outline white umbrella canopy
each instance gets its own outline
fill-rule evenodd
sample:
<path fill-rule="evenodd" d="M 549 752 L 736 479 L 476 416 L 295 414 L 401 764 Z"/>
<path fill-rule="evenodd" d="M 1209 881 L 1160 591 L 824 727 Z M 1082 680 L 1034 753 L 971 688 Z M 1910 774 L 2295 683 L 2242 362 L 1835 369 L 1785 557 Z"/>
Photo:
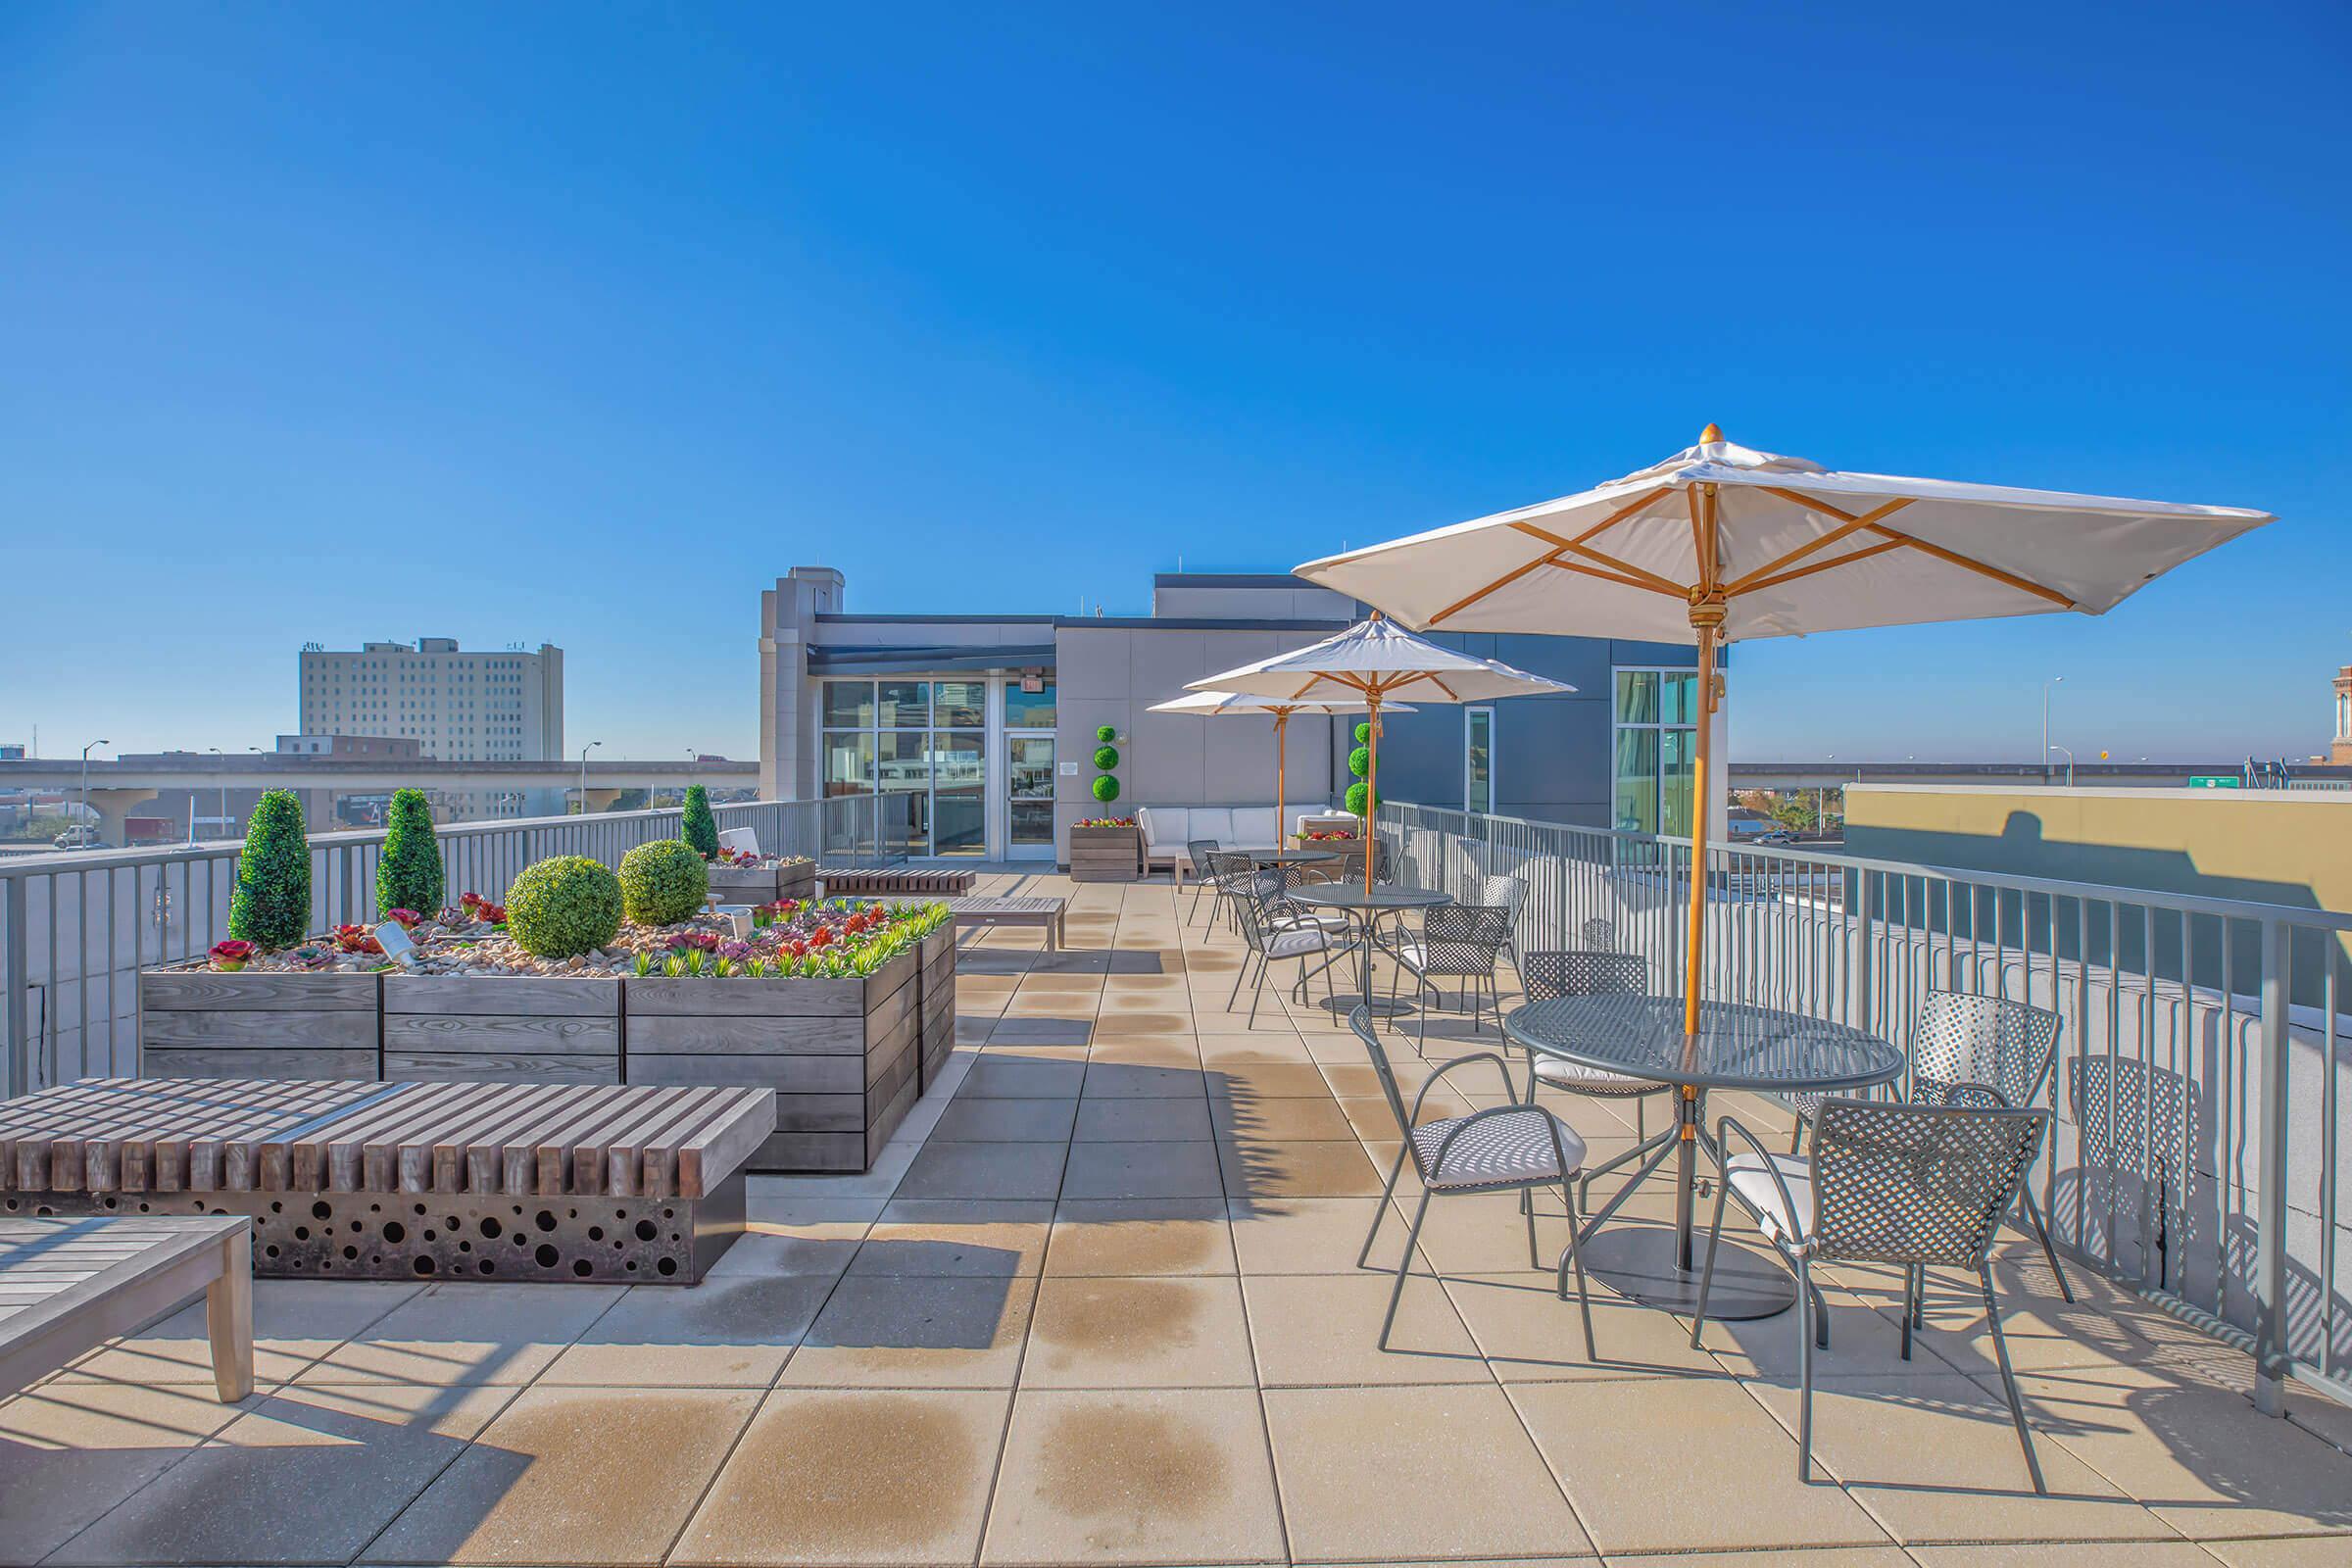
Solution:
<path fill-rule="evenodd" d="M 1402 628 L 1376 611 L 1370 618 L 1314 644 L 1188 684 L 1188 690 L 1263 697 L 1291 703 L 1357 700 L 1371 715 L 1372 731 L 1365 802 L 1365 883 L 1371 888 L 1377 855 L 1373 847 L 1382 714 L 1393 693 L 1417 699 L 1457 703 L 1573 692 L 1572 686 L 1442 646 Z"/>
<path fill-rule="evenodd" d="M 1719 703 L 1716 652 L 1725 641 L 1868 627 L 2065 612 L 2103 613 L 2152 578 L 2273 518 L 2259 512 L 1842 471 L 1732 444 L 1710 423 L 1696 444 L 1652 466 L 1586 492 L 1302 564 L 1297 575 L 1359 599 L 1415 627 L 1434 630 L 1557 633 L 1696 643 L 1700 692 L 1690 923 L 1684 993 L 1688 1031 L 1699 1024 L 1711 720 Z"/>
<path fill-rule="evenodd" d="M 1149 711 L 1197 714 L 1204 716 L 1271 716 L 1277 751 L 1277 849 L 1282 848 L 1282 825 L 1287 809 L 1287 723 L 1298 711 L 1324 716 L 1372 711 L 1362 697 L 1303 702 L 1220 691 L 1198 691 L 1150 707 Z M 1383 712 L 1414 711 L 1408 704 L 1383 704 Z"/>
<path fill-rule="evenodd" d="M 2272 519 L 2262 511 L 2164 503 L 1835 470 L 1728 442 L 1710 425 L 1699 443 L 1659 464 L 1585 492 L 1303 564 L 1297 574 L 1377 606 L 1403 624 L 1429 630 L 1548 632 L 1660 641 L 1690 640 L 1692 596 L 1721 592 L 1723 640 L 2071 611 L 2100 614 L 2163 572 Z"/>

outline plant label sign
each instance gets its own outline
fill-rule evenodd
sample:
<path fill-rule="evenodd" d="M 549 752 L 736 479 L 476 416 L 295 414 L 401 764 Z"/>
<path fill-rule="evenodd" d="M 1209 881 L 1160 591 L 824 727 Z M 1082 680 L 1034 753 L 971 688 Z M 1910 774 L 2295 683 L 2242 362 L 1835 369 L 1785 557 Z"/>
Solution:
<path fill-rule="evenodd" d="M 405 967 L 412 967 L 416 960 L 415 947 L 406 929 L 396 921 L 386 920 L 377 924 L 372 933 L 387 958 Z"/>
<path fill-rule="evenodd" d="M 1074 761 L 1064 760 L 1058 763 L 1058 772 L 1060 776 L 1071 777 L 1077 776 L 1080 771 L 1078 764 Z"/>

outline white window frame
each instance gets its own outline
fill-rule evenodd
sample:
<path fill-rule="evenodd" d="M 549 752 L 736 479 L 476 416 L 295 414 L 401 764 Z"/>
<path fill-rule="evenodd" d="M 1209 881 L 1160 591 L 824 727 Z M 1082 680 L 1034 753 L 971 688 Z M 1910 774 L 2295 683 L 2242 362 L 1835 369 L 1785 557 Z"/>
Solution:
<path fill-rule="evenodd" d="M 1463 788 L 1464 809 L 1466 813 L 1495 814 L 1495 803 L 1498 797 L 1495 758 L 1495 709 L 1491 705 L 1472 705 L 1464 708 L 1463 754 Z M 1483 808 L 1472 806 L 1471 739 L 1476 715 L 1485 715 L 1487 730 L 1487 755 L 1486 803 Z"/>
<path fill-rule="evenodd" d="M 1656 767 L 1651 780 L 1651 813 L 1659 831 L 1664 832 L 1665 733 L 1676 731 L 1691 733 L 1694 747 L 1698 722 L 1668 722 L 1664 717 L 1664 692 L 1667 676 L 1695 676 L 1695 666 L 1646 663 L 1611 666 L 1610 683 L 1612 719 L 1608 758 L 1610 826 L 1616 823 L 1617 741 L 1620 730 L 1649 730 L 1660 736 L 1656 749 Z M 1659 676 L 1657 716 L 1649 720 L 1627 720 L 1622 711 L 1622 684 L 1620 675 L 1649 673 Z"/>

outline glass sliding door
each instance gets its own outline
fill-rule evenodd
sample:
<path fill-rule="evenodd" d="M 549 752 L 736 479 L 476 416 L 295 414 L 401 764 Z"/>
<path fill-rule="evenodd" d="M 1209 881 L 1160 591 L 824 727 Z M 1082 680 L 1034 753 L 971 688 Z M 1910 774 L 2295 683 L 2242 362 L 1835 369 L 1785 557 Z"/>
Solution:
<path fill-rule="evenodd" d="M 1004 686 L 1003 712 L 1006 754 L 1005 788 L 1006 858 L 1052 859 L 1054 842 L 1055 741 L 1056 704 L 1054 681 L 1043 680 L 1037 692 L 1023 691 L 1019 680 L 1008 679 Z"/>

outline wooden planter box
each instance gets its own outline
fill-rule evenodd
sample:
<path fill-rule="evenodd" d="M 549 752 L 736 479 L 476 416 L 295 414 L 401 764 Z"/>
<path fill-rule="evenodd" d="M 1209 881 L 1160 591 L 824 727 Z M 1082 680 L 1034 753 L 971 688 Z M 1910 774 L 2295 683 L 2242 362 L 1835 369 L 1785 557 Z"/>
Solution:
<path fill-rule="evenodd" d="M 217 972 L 201 959 L 142 971 L 139 975 L 141 1074 L 149 1077 L 347 1079 L 371 1080 L 380 1077 L 380 976 L 373 972 Z"/>
<path fill-rule="evenodd" d="M 708 869 L 709 892 L 721 905 L 759 905 L 772 903 L 778 899 L 778 867 L 740 867 L 712 863 Z"/>
<path fill-rule="evenodd" d="M 514 975 L 426 975 L 387 972 L 382 977 L 383 1079 L 394 1080 L 520 1081 L 620 1083 L 622 1079 L 622 982 L 614 978 Z"/>
<path fill-rule="evenodd" d="M 1139 878 L 1142 858 L 1140 830 L 1134 827 L 1073 827 L 1070 831 L 1070 875 L 1073 881 L 1083 883 L 1132 882 Z"/>
<path fill-rule="evenodd" d="M 952 918 L 922 940 L 917 950 L 918 1093 L 928 1093 L 945 1068 L 956 1040 L 956 973 L 957 957 L 956 925 Z"/>
<path fill-rule="evenodd" d="M 919 952 L 902 954 L 863 979 L 780 979 L 632 977 L 625 980 L 628 1083 L 749 1086 L 774 1089 L 777 1097 L 776 1130 L 749 1159 L 748 1169 L 765 1172 L 858 1172 L 869 1166 L 919 1094 Z"/>
<path fill-rule="evenodd" d="M 803 859 L 779 866 L 776 871 L 778 882 L 777 898 L 804 901 L 816 897 L 816 862 L 812 859 Z"/>

